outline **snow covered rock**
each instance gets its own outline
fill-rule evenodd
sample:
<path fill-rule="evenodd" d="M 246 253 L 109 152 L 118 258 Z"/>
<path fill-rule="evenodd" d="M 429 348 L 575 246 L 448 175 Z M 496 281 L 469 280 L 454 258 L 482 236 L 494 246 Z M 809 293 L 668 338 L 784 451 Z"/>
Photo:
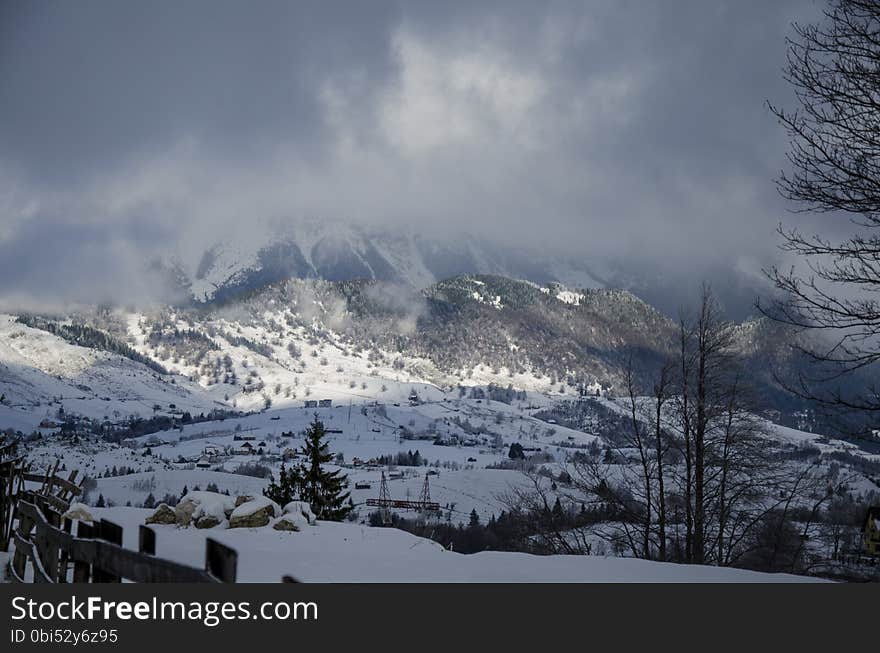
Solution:
<path fill-rule="evenodd" d="M 204 515 L 194 520 L 195 527 L 198 529 L 205 529 L 212 528 L 222 523 L 223 521 L 212 515 Z"/>
<path fill-rule="evenodd" d="M 273 529 L 283 531 L 301 531 L 310 525 L 309 519 L 301 513 L 289 513 L 281 516 L 273 525 Z"/>
<path fill-rule="evenodd" d="M 251 501 L 255 498 L 250 495 L 241 495 L 236 497 L 234 507 L 237 507 L 247 502 Z"/>
<path fill-rule="evenodd" d="M 91 523 L 95 521 L 89 511 L 89 507 L 84 504 L 76 502 L 71 504 L 66 512 L 64 513 L 63 518 L 87 522 Z"/>
<path fill-rule="evenodd" d="M 145 524 L 173 524 L 177 523 L 177 516 L 174 509 L 162 502 L 154 511 L 151 515 L 146 518 Z"/>
<path fill-rule="evenodd" d="M 214 492 L 200 491 L 193 491 L 184 496 L 175 508 L 177 523 L 182 526 L 188 526 L 193 522 L 197 528 L 210 528 L 219 524 L 227 518 L 235 508 L 234 501 L 230 496 Z"/>
<path fill-rule="evenodd" d="M 229 528 L 247 528 L 260 527 L 268 525 L 272 517 L 280 513 L 280 507 L 273 501 L 264 497 L 258 497 L 244 503 L 235 508 L 232 512 L 229 519 Z"/>
<path fill-rule="evenodd" d="M 316 516 L 312 511 L 310 506 L 307 502 L 295 500 L 290 502 L 284 506 L 282 513 L 285 515 L 300 515 L 305 518 L 308 525 L 314 525 L 316 521 Z"/>
<path fill-rule="evenodd" d="M 183 527 L 188 527 L 192 521 L 192 515 L 196 506 L 194 501 L 190 500 L 185 501 L 181 500 L 174 508 L 177 525 Z"/>

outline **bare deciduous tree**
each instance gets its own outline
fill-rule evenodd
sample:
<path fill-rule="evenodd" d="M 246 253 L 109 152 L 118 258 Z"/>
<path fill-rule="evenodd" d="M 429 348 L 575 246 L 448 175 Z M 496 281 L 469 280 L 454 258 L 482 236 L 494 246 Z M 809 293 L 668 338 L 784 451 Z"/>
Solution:
<path fill-rule="evenodd" d="M 780 227 L 784 250 L 801 257 L 809 271 L 770 269 L 767 273 L 784 298 L 761 309 L 768 315 L 795 328 L 825 333 L 827 337 L 795 345 L 814 365 L 794 379 L 782 380 L 787 389 L 825 405 L 872 411 L 880 411 L 880 391 L 869 384 L 862 393 L 846 390 L 845 377 L 880 361 L 880 306 L 874 294 L 880 290 L 880 160 L 880 16 L 880 4 L 875 0 L 832 0 L 820 24 L 796 25 L 794 38 L 790 39 L 785 77 L 795 90 L 799 107 L 791 111 L 775 106 L 770 107 L 788 133 L 790 170 L 777 179 L 780 192 L 797 206 L 797 212 L 828 213 L 837 219 L 848 218 L 856 228 L 853 236 L 837 241 Z"/>
<path fill-rule="evenodd" d="M 533 515 L 550 514 L 550 506 L 559 499 L 567 505 L 589 505 L 604 516 L 600 524 L 537 520 L 531 536 L 550 552 L 569 553 L 589 551 L 591 537 L 605 539 L 614 549 L 635 557 L 719 565 L 751 564 L 765 568 L 780 567 L 789 570 L 802 558 L 802 544 L 828 495 L 825 475 L 818 463 L 796 468 L 773 459 L 767 422 L 757 416 L 754 392 L 733 354 L 733 326 L 723 319 L 709 288 L 704 289 L 695 319 L 682 319 L 678 359 L 660 367 L 651 383 L 641 387 L 637 380 L 648 375 L 636 373 L 630 361 L 624 380 L 626 395 L 617 402 L 617 409 L 626 416 L 614 438 L 616 446 L 605 455 L 578 453 L 562 464 L 566 481 L 558 485 L 548 479 L 549 471 L 533 468 L 529 475 L 531 483 L 506 496 L 507 507 Z M 685 546 L 679 546 L 679 528 L 686 529 Z M 792 518 L 796 510 L 799 516 L 797 529 Z"/>

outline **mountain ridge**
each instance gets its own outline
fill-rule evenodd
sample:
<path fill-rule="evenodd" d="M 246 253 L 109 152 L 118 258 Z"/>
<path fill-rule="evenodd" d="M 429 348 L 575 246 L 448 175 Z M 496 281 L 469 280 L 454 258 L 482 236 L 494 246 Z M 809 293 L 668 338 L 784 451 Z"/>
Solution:
<path fill-rule="evenodd" d="M 156 259 L 154 265 L 179 292 L 197 302 L 204 303 L 235 296 L 273 282 L 294 278 L 338 281 L 365 279 L 397 283 L 417 289 L 425 288 L 444 279 L 463 274 L 494 274 L 541 283 L 554 282 L 585 287 L 601 287 L 608 285 L 581 262 L 548 256 L 549 263 L 537 263 L 535 258 L 522 251 L 467 234 L 457 237 L 428 236 L 403 227 L 390 227 L 369 229 L 336 222 L 315 221 L 301 222 L 244 239 L 225 239 L 213 243 L 187 265 L 178 254 Z"/>
<path fill-rule="evenodd" d="M 288 405 L 319 393 L 366 398 L 381 396 L 388 387 L 405 396 L 412 384 L 445 389 L 487 384 L 574 397 L 586 392 L 623 392 L 626 373 L 631 366 L 646 389 L 662 363 L 674 355 L 677 322 L 627 290 L 601 288 L 574 289 L 557 283 L 542 284 L 495 275 L 458 275 L 419 290 L 398 282 L 367 280 L 286 279 L 202 303 L 157 306 L 147 310 L 97 308 L 68 315 L 14 317 L 6 335 L 34 340 L 35 329 L 58 337 L 65 356 L 78 355 L 72 346 L 125 360 L 122 373 L 151 377 L 162 394 L 178 378 L 209 405 L 254 409 L 277 402 Z M 759 384 L 769 407 L 792 414 L 802 407 L 772 384 L 771 371 L 776 364 L 788 365 L 781 327 L 764 319 L 735 327 L 737 357 Z M 41 373 L 58 375 L 52 367 Z M 59 391 L 42 393 L 49 398 Z"/>

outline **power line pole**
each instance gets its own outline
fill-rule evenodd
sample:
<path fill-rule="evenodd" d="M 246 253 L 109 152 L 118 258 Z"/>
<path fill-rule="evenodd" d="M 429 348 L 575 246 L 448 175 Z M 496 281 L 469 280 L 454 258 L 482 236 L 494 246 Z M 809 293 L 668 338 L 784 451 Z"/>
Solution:
<path fill-rule="evenodd" d="M 425 474 L 424 483 L 419 498 L 420 514 L 422 518 L 423 525 L 427 526 L 428 516 L 428 507 L 431 502 L 429 483 L 429 477 L 427 473 Z"/>
<path fill-rule="evenodd" d="M 380 508 L 380 515 L 382 519 L 382 523 L 385 525 L 391 524 L 391 518 L 388 506 L 390 502 L 388 494 L 387 482 L 384 470 L 381 474 L 381 478 L 379 498 Z"/>

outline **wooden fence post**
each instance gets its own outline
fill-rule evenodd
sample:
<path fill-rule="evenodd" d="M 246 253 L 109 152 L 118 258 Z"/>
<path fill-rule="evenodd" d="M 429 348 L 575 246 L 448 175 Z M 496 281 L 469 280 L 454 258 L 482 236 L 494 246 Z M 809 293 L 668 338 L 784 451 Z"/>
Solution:
<path fill-rule="evenodd" d="M 14 489 L 14 484 L 16 472 L 16 460 L 11 460 L 3 464 L 8 472 L 8 477 L 0 478 L 0 482 L 3 486 L 0 490 L 0 501 L 2 501 L 2 525 L 0 525 L 0 545 L 4 550 L 8 549 L 9 540 L 11 536 L 15 504 Z"/>
<path fill-rule="evenodd" d="M 102 519 L 98 525 L 98 538 L 106 542 L 122 546 L 123 537 L 123 528 L 105 519 Z M 92 572 L 93 582 L 116 583 L 122 581 L 119 577 L 102 569 L 100 563 L 100 555 L 98 562 Z"/>
<path fill-rule="evenodd" d="M 210 538 L 206 538 L 206 556 L 205 569 L 221 582 L 232 583 L 236 582 L 237 564 L 237 552 L 234 550 Z"/>
<path fill-rule="evenodd" d="M 67 574 L 69 559 L 69 551 L 65 549 L 60 555 L 58 569 L 57 582 L 67 583 Z M 70 534 L 72 531 L 73 520 L 67 518 L 63 518 L 63 528 L 64 532 Z"/>
<path fill-rule="evenodd" d="M 39 493 L 39 494 L 46 495 L 51 494 L 52 486 L 52 481 L 55 474 L 56 473 L 60 463 L 60 459 L 56 459 L 55 463 L 53 467 L 47 468 L 47 472 Z"/>
<path fill-rule="evenodd" d="M 91 566 L 89 562 L 84 560 L 74 559 L 73 583 L 89 583 L 91 575 Z M 95 537 L 97 532 L 97 527 L 79 520 L 77 527 L 77 538 L 86 539 L 91 539 Z"/>
<path fill-rule="evenodd" d="M 156 552 L 156 535 L 154 530 L 148 526 L 143 524 L 139 526 L 139 552 L 150 555 L 155 556 Z"/>
<path fill-rule="evenodd" d="M 67 486 L 62 486 L 56 496 L 60 499 L 68 502 L 74 498 L 72 494 Z M 78 470 L 74 469 L 70 473 L 67 480 L 72 484 L 73 484 L 78 474 Z"/>
<path fill-rule="evenodd" d="M 13 557 L 13 570 L 18 578 L 24 580 L 26 565 L 28 558 L 16 545 Z M 33 528 L 33 524 L 29 517 L 21 515 L 19 519 L 17 534 L 26 540 L 29 540 L 31 532 Z"/>
<path fill-rule="evenodd" d="M 58 560 L 58 547 L 49 539 L 48 530 L 37 528 L 34 534 L 33 540 L 40 563 L 49 579 L 53 582 L 57 581 L 59 561 Z"/>

